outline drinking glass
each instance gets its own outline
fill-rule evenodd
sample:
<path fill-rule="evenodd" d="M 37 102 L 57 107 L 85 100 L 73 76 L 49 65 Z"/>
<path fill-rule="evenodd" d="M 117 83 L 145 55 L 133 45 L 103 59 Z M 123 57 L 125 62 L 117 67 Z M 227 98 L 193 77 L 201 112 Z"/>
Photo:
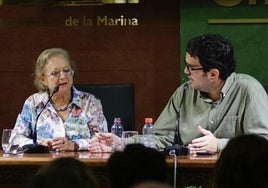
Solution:
<path fill-rule="evenodd" d="M 12 145 L 10 142 L 11 132 L 12 134 L 12 129 L 3 129 L 2 136 L 2 147 L 5 153 L 9 153 L 11 145 Z"/>
<path fill-rule="evenodd" d="M 122 140 L 124 145 L 122 149 L 127 145 L 125 144 L 127 144 L 125 140 L 136 135 L 138 135 L 138 131 L 123 131 L 122 136 Z"/>
<path fill-rule="evenodd" d="M 123 139 L 129 138 L 135 135 L 138 135 L 138 131 L 123 131 L 122 136 Z"/>

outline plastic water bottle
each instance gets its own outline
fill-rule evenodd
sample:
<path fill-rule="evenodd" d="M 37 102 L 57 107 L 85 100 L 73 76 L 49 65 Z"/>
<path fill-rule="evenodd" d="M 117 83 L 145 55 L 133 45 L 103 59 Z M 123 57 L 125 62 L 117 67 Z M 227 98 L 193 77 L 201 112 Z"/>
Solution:
<path fill-rule="evenodd" d="M 114 118 L 114 123 L 111 128 L 111 133 L 112 133 L 121 138 L 122 136 L 122 134 L 124 130 L 123 125 L 121 123 L 121 118 Z"/>
<path fill-rule="evenodd" d="M 153 119 L 151 118 L 145 118 L 145 123 L 142 130 L 143 136 L 143 143 L 146 147 L 155 148 L 156 148 L 155 140 L 154 136 Z"/>

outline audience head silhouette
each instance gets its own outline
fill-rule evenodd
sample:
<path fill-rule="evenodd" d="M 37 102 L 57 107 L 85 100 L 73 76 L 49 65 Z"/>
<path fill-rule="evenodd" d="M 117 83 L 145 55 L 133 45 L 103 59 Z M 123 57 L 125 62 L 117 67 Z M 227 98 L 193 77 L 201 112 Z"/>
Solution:
<path fill-rule="evenodd" d="M 246 187 L 263 188 L 268 187 L 268 180 L 267 176 L 268 168 L 268 141 L 264 138 L 256 135 L 250 134 L 252 135 L 245 135 L 233 138 L 228 143 L 226 147 L 222 152 L 216 164 L 216 169 L 215 173 L 214 186 L 216 188 L 231 188 Z"/>
<path fill-rule="evenodd" d="M 172 186 L 167 184 L 168 183 L 156 182 L 143 182 L 136 184 L 132 186 L 129 187 L 131 188 L 172 188 Z"/>
<path fill-rule="evenodd" d="M 157 182 L 166 183 L 167 177 L 166 179 L 167 167 L 165 157 L 163 154 L 156 150 L 151 148 L 148 148 L 141 144 L 130 144 L 122 151 L 117 151 L 112 154 L 108 161 L 108 171 L 109 169 L 111 188 L 126 188 L 142 182 Z"/>
<path fill-rule="evenodd" d="M 28 188 L 60 188 L 58 187 L 65 188 L 96 188 L 100 187 L 94 175 L 86 165 L 82 162 L 72 157 L 64 157 L 53 160 L 48 166 L 43 166 L 37 173 L 30 181 Z"/>

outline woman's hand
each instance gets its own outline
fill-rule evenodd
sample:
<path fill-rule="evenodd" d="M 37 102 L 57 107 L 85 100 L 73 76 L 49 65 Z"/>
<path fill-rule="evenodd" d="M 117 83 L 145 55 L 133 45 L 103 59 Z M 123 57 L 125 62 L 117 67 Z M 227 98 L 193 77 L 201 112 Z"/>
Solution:
<path fill-rule="evenodd" d="M 54 138 L 49 141 L 48 142 L 48 146 L 51 150 L 62 151 L 73 151 L 77 150 L 78 145 L 77 147 L 76 143 L 73 142 L 69 140 L 65 137 L 56 137 L 58 138 Z"/>

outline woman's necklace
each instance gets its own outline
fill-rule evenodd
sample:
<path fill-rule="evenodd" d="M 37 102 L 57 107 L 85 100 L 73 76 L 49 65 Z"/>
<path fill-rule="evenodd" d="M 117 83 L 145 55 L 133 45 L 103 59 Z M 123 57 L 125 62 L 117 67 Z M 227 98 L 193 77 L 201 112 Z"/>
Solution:
<path fill-rule="evenodd" d="M 72 101 L 71 98 L 68 103 L 65 107 L 60 108 L 56 108 L 53 104 L 54 109 L 58 112 L 62 112 L 67 110 L 69 107 Z"/>

